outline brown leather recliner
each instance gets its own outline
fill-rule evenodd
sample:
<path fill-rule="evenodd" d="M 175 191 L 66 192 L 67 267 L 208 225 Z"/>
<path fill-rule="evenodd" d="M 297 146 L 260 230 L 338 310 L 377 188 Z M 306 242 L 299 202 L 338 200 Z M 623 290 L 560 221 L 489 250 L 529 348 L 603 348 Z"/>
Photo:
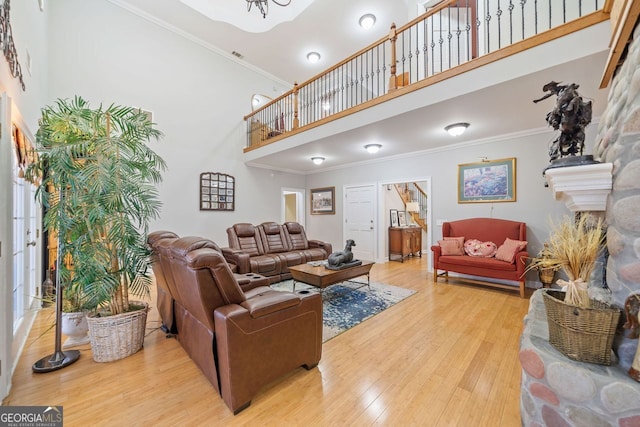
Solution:
<path fill-rule="evenodd" d="M 174 301 L 177 291 L 169 265 L 169 248 L 172 242 L 180 237 L 176 234 L 165 230 L 148 233 L 147 242 L 152 252 L 152 266 L 156 280 L 157 290 L 157 307 L 162 320 L 162 328 L 166 333 L 176 334 L 174 310 Z M 269 285 L 269 280 L 263 276 L 252 273 L 233 273 L 244 292 L 257 287 Z M 191 249 L 206 247 L 222 252 L 219 247 L 214 241 L 195 236 L 183 237 L 183 242 L 189 242 Z M 235 272 L 238 267 L 234 264 L 229 264 L 230 269 Z M 161 262 L 161 258 L 166 258 L 165 262 Z"/>
<path fill-rule="evenodd" d="M 283 225 L 279 225 L 273 222 L 265 222 L 258 226 L 247 223 L 238 223 L 227 229 L 228 240 L 230 248 L 222 248 L 223 253 L 228 262 L 238 265 L 238 272 L 253 272 L 263 275 L 268 276 L 272 283 L 291 278 L 289 267 L 307 262 L 326 259 L 331 253 L 332 247 L 330 243 L 307 239 L 303 228 L 298 222 L 289 222 Z"/>
<path fill-rule="evenodd" d="M 161 317 L 162 324 L 161 329 L 167 333 L 174 334 L 177 332 L 175 325 L 174 310 L 174 300 L 167 283 L 166 275 L 163 269 L 159 259 L 158 245 L 160 241 L 166 239 L 171 242 L 180 236 L 172 232 L 163 230 L 150 233 L 147 237 L 147 243 L 152 253 L 152 268 L 156 279 L 157 297 L 156 301 L 158 311 Z"/>
<path fill-rule="evenodd" d="M 260 235 L 259 231 L 254 225 L 247 223 L 238 223 L 227 229 L 228 240 L 230 248 L 240 250 L 241 252 L 236 252 L 236 257 L 232 259 L 238 266 L 240 273 L 251 272 L 269 277 L 272 283 L 281 281 L 281 260 L 277 255 L 265 253 L 264 247 Z"/>
<path fill-rule="evenodd" d="M 318 240 L 308 239 L 302 225 L 297 222 L 284 222 L 283 227 L 291 251 L 298 251 L 303 252 L 306 262 L 327 259 L 332 252 L 332 246 L 330 243 Z"/>
<path fill-rule="evenodd" d="M 221 253 L 209 247 L 194 248 L 194 242 L 187 239 L 177 239 L 170 246 L 171 255 L 170 266 L 177 291 L 175 299 L 176 321 L 179 341 L 190 356 L 221 395 L 228 407 L 236 414 L 250 405 L 252 398 L 260 388 L 288 372 L 300 366 L 311 369 L 317 365 L 321 357 L 322 345 L 322 303 L 320 295 L 316 293 L 307 294 L 275 291 L 267 287 L 257 287 L 244 293 Z"/>

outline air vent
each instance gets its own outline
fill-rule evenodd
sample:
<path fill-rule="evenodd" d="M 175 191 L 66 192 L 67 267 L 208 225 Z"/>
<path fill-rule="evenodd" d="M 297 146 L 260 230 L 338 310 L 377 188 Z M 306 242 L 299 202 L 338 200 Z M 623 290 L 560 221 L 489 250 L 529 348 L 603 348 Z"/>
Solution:
<path fill-rule="evenodd" d="M 242 54 L 236 51 L 233 51 L 232 54 L 233 55 L 240 59 L 242 59 L 245 57 Z"/>

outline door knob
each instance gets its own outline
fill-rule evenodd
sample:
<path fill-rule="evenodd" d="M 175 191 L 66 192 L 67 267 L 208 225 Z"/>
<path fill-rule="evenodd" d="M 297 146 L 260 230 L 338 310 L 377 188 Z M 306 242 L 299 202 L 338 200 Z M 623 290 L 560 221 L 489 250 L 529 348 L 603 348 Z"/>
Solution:
<path fill-rule="evenodd" d="M 29 246 L 36 246 L 36 241 L 34 240 L 34 241 L 29 242 L 25 245 L 28 247 Z"/>

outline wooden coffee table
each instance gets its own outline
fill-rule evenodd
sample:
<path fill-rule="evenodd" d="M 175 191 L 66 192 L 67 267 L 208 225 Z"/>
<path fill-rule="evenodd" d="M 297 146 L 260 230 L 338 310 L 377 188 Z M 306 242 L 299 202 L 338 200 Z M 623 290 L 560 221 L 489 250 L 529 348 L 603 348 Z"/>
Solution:
<path fill-rule="evenodd" d="M 295 291 L 296 282 L 302 282 L 318 288 L 323 289 L 334 284 L 347 281 L 366 285 L 370 288 L 369 272 L 374 262 L 368 261 L 362 261 L 361 265 L 351 267 L 340 270 L 332 270 L 328 269 L 323 265 L 315 266 L 308 264 L 303 264 L 289 267 L 293 280 L 293 291 Z M 357 282 L 351 279 L 366 275 L 367 280 L 366 283 L 362 282 Z"/>

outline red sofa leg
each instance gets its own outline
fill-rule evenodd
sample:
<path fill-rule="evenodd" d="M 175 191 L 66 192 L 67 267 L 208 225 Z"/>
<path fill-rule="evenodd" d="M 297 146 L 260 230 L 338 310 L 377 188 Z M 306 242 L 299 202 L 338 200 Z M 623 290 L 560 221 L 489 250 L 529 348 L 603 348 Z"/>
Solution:
<path fill-rule="evenodd" d="M 526 282 L 522 281 L 520 283 L 520 294 L 521 298 L 525 298 L 525 283 Z"/>

